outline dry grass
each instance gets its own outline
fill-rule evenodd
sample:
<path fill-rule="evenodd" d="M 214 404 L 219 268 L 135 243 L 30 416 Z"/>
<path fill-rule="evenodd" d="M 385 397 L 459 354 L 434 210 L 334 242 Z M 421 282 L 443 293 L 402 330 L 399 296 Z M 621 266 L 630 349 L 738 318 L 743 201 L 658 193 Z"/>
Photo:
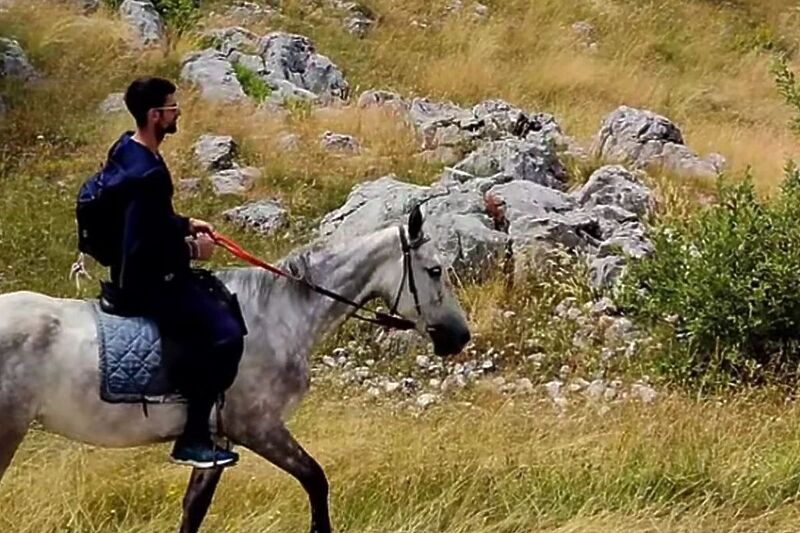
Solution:
<path fill-rule="evenodd" d="M 631 401 L 604 412 L 591 403 L 574 402 L 561 414 L 547 401 L 528 399 L 507 400 L 492 395 L 475 397 L 471 406 L 454 405 L 436 408 L 422 416 L 356 399 L 343 403 L 317 391 L 291 424 L 301 442 L 325 465 L 331 482 L 333 515 L 338 531 L 361 532 L 451 533 L 555 531 L 790 531 L 796 528 L 800 438 L 800 411 L 769 396 L 704 403 L 674 395 L 649 408 Z M 131 451 L 93 449 L 34 431 L 23 446 L 0 492 L 2 530 L 20 532 L 82 532 L 110 531 L 150 533 L 174 530 L 187 471 L 166 463 L 166 445 Z M 307 527 L 307 506 L 303 492 L 289 477 L 247 452 L 242 465 L 226 474 L 207 524 L 208 531 L 249 532 L 296 532 Z"/>

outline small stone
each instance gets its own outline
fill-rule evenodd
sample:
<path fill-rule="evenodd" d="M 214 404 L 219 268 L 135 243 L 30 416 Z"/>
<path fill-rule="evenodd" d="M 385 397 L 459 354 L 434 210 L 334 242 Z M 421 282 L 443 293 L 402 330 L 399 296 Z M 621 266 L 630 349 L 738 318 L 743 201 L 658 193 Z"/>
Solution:
<path fill-rule="evenodd" d="M 424 393 L 419 396 L 416 401 L 417 405 L 422 408 L 426 409 L 431 406 L 438 402 L 439 399 L 437 395 L 430 393 Z"/>
<path fill-rule="evenodd" d="M 368 359 L 366 360 L 365 361 L 365 365 L 369 367 L 370 367 L 374 366 L 375 362 L 375 360 L 373 359 Z"/>
<path fill-rule="evenodd" d="M 384 383 L 384 389 L 386 393 L 393 393 L 399 390 L 401 386 L 400 383 L 395 382 L 391 381 L 388 381 Z"/>
<path fill-rule="evenodd" d="M 605 394 L 606 388 L 604 380 L 600 379 L 594 379 L 589 385 L 586 390 L 586 395 L 590 398 L 594 400 L 598 400 Z"/>
<path fill-rule="evenodd" d="M 356 378 L 362 381 L 368 378 L 371 374 L 370 369 L 366 367 L 357 367 L 355 370 L 355 374 Z"/>
<path fill-rule="evenodd" d="M 434 389 L 438 389 L 441 387 L 441 383 L 442 383 L 440 379 L 433 378 L 429 380 L 429 387 L 433 388 Z"/>
<path fill-rule="evenodd" d="M 360 150 L 360 146 L 357 140 L 353 137 L 349 135 L 334 133 L 335 132 L 326 131 L 323 135 L 320 142 L 323 149 L 330 151 L 335 151 L 351 153 L 356 153 Z"/>
<path fill-rule="evenodd" d="M 493 360 L 491 359 L 487 359 L 483 361 L 481 365 L 481 369 L 485 372 L 491 372 L 495 370 L 495 364 Z"/>
<path fill-rule="evenodd" d="M 232 168 L 234 159 L 238 151 L 238 147 L 234 140 L 231 136 L 225 136 L 205 134 L 201 136 L 194 146 L 194 153 L 197 160 L 203 170 L 210 171 L 226 170 Z"/>
<path fill-rule="evenodd" d="M 467 384 L 466 378 L 460 374 L 455 375 L 450 375 L 444 379 L 441 385 L 441 389 L 446 392 L 454 390 L 459 390 L 465 388 Z"/>
<path fill-rule="evenodd" d="M 542 364 L 545 360 L 546 358 L 546 354 L 540 352 L 533 354 L 529 355 L 526 359 L 531 362 L 539 364 Z"/>
<path fill-rule="evenodd" d="M 616 306 L 612 300 L 607 297 L 603 297 L 592 305 L 591 310 L 592 315 L 607 315 L 614 314 L 617 310 Z"/>
<path fill-rule="evenodd" d="M 516 382 L 516 388 L 518 393 L 525 394 L 530 394 L 534 392 L 534 386 L 532 382 L 529 378 L 519 378 Z"/>
<path fill-rule="evenodd" d="M 544 387 L 550 397 L 554 399 L 560 396 L 563 384 L 561 381 L 555 380 L 545 384 Z"/>
<path fill-rule="evenodd" d="M 381 390 L 377 387 L 373 387 L 375 386 L 369 388 L 368 393 L 369 396 L 375 398 L 379 397 L 381 394 Z"/>
<path fill-rule="evenodd" d="M 651 387 L 647 385 L 638 383 L 632 386 L 631 391 L 634 394 L 638 396 L 638 397 L 643 403 L 648 405 L 654 403 L 657 398 L 657 392 Z"/>
<path fill-rule="evenodd" d="M 238 226 L 251 229 L 264 236 L 269 236 L 282 229 L 288 224 L 288 214 L 279 202 L 275 200 L 262 200 L 227 210 L 223 214 L 223 218 L 238 225 Z"/>
<path fill-rule="evenodd" d="M 565 397 L 561 396 L 553 398 L 553 403 L 559 408 L 563 410 L 564 409 L 568 406 L 568 401 Z"/>
<path fill-rule="evenodd" d="M 322 360 L 325 365 L 331 368 L 335 368 L 337 365 L 336 361 L 333 357 L 329 356 L 324 356 Z"/>
<path fill-rule="evenodd" d="M 611 386 L 607 387 L 609 388 L 606 388 L 603 394 L 603 398 L 607 401 L 613 401 L 616 397 L 618 393 L 618 389 Z"/>
<path fill-rule="evenodd" d="M 343 366 L 350 364 L 351 362 L 347 360 L 347 358 L 343 356 L 341 356 L 337 358 L 337 363 L 338 365 Z"/>
<path fill-rule="evenodd" d="M 176 189 L 179 193 L 187 195 L 190 194 L 195 194 L 200 192 L 201 184 L 201 180 L 197 178 L 187 178 L 178 180 L 176 185 Z"/>
<path fill-rule="evenodd" d="M 340 347 L 336 347 L 331 353 L 335 356 L 346 356 L 347 350 L 346 348 Z"/>
<path fill-rule="evenodd" d="M 124 100 L 124 93 L 111 93 L 99 106 L 100 111 L 105 114 L 111 114 L 123 112 L 127 110 Z"/>
<path fill-rule="evenodd" d="M 420 355 L 416 357 L 416 364 L 419 368 L 423 369 L 427 369 L 430 365 L 430 357 L 429 357 L 425 355 Z"/>
<path fill-rule="evenodd" d="M 300 135 L 291 133 L 293 134 L 286 134 L 280 137 L 277 142 L 277 146 L 283 151 L 292 151 L 297 150 L 300 146 Z"/>
<path fill-rule="evenodd" d="M 415 379 L 408 377 L 402 379 L 401 384 L 403 390 L 409 392 L 417 389 L 417 383 Z"/>
<path fill-rule="evenodd" d="M 559 375 L 562 379 L 566 379 L 566 377 L 570 375 L 571 370 L 569 366 L 567 365 L 562 365 L 562 366 L 559 370 Z"/>
<path fill-rule="evenodd" d="M 261 173 L 258 169 L 251 167 L 245 168 L 237 168 L 219 171 L 210 178 L 214 190 L 217 195 L 238 195 L 243 194 L 253 188 L 255 181 L 261 177 Z"/>

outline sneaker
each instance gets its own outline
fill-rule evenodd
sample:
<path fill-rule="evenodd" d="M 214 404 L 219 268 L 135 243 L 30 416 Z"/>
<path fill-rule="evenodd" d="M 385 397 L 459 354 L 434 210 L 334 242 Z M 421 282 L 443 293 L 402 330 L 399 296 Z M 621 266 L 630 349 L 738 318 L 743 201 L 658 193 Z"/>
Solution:
<path fill-rule="evenodd" d="M 222 449 L 214 449 L 210 445 L 194 444 L 180 446 L 176 445 L 171 454 L 171 459 L 173 463 L 204 469 L 216 467 L 227 467 L 235 465 L 239 459 L 239 455 L 235 452 Z"/>

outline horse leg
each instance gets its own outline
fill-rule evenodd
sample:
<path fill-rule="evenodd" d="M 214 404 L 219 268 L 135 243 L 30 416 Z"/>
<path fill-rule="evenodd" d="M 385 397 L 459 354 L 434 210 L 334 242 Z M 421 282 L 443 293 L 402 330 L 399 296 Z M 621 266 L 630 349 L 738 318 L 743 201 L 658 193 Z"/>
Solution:
<path fill-rule="evenodd" d="M 197 533 L 204 519 L 209 508 L 218 483 L 223 471 L 223 467 L 205 469 L 193 469 L 183 501 L 183 517 L 179 533 Z"/>
<path fill-rule="evenodd" d="M 10 422 L 4 421 L 0 426 L 0 480 L 1 480 L 13 457 L 28 430 L 29 422 L 23 423 L 11 421 Z M 10 413 L 11 409 L 10 405 L 5 411 L 2 402 L 0 402 L 0 412 Z"/>
<path fill-rule="evenodd" d="M 311 511 L 311 533 L 331 533 L 331 526 L 328 505 L 329 484 L 322 468 L 296 441 L 283 424 L 270 427 L 267 431 L 255 433 L 242 444 L 279 468 L 290 474 L 298 480 L 308 494 Z"/>

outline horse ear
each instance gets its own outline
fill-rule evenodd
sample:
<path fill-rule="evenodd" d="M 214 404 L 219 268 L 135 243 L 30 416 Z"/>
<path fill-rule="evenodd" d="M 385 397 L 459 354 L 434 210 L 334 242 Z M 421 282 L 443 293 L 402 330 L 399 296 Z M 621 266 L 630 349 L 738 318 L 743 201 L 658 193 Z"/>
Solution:
<path fill-rule="evenodd" d="M 423 216 L 420 208 L 417 204 L 412 210 L 409 216 L 408 227 L 410 242 L 418 241 L 422 236 Z"/>

